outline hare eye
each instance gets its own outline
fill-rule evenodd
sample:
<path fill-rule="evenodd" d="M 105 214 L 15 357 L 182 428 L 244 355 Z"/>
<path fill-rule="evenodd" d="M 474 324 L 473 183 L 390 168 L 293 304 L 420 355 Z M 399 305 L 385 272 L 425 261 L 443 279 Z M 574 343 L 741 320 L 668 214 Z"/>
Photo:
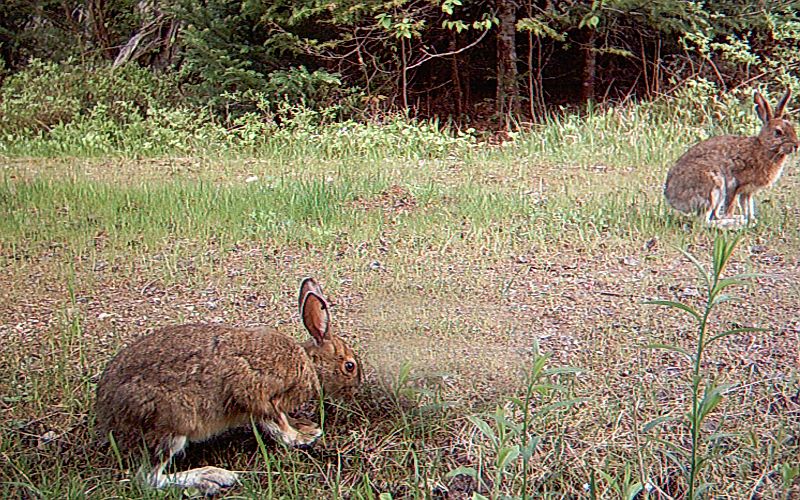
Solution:
<path fill-rule="evenodd" d="M 355 369 L 355 363 L 354 363 L 351 361 L 347 361 L 344 363 L 344 367 L 345 369 L 348 373 L 352 373 Z"/>
<path fill-rule="evenodd" d="M 783 131 L 780 129 L 775 129 L 774 134 L 777 137 L 779 137 L 783 135 Z"/>

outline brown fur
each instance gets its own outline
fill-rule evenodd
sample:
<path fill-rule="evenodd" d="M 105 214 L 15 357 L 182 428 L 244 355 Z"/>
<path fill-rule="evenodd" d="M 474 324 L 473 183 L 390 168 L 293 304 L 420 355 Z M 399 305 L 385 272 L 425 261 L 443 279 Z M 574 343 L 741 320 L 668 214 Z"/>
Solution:
<path fill-rule="evenodd" d="M 251 414 L 260 419 L 276 419 L 272 400 L 280 400 L 284 409 L 290 411 L 314 396 L 319 388 L 318 378 L 304 349 L 292 339 L 276 331 L 265 328 L 239 329 L 227 326 L 192 324 L 162 328 L 132 343 L 110 363 L 98 386 L 97 411 L 97 429 L 103 435 L 112 430 L 117 442 L 129 446 L 137 446 L 143 436 L 148 447 L 157 448 L 165 434 L 185 435 L 191 441 L 201 441 L 218 434 L 229 428 L 248 423 Z"/>
<path fill-rule="evenodd" d="M 680 157 L 667 176 L 665 187 L 665 195 L 670 205 L 677 210 L 687 213 L 703 213 L 708 223 L 731 220 L 738 205 L 742 209 L 745 221 L 754 218 L 753 194 L 774 184 L 780 176 L 787 155 L 797 150 L 798 142 L 795 130 L 791 123 L 783 117 L 784 108 L 791 95 L 788 91 L 781 100 L 774 114 L 765 99 L 757 92 L 754 98 L 758 114 L 764 124 L 759 134 L 753 137 L 733 136 L 722 136 L 714 137 L 696 144 Z"/>
<path fill-rule="evenodd" d="M 174 481 L 160 472 L 186 442 L 201 441 L 238 426 L 249 425 L 251 418 L 268 430 L 280 434 L 287 444 L 309 444 L 318 435 L 319 429 L 312 423 L 295 420 L 287 415 L 302 404 L 318 396 L 322 388 L 326 394 L 339 394 L 353 390 L 362 380 L 361 365 L 353 351 L 343 340 L 330 332 L 328 306 L 315 282 L 307 278 L 301 286 L 299 301 L 303 322 L 313 339 L 303 344 L 271 328 L 240 328 L 221 325 L 193 324 L 163 328 L 137 340 L 119 352 L 104 371 L 97 388 L 97 431 L 105 438 L 110 432 L 122 449 L 135 449 L 143 442 L 161 464 L 151 478 L 151 484 L 159 487 L 168 484 L 188 485 L 186 478 Z"/>

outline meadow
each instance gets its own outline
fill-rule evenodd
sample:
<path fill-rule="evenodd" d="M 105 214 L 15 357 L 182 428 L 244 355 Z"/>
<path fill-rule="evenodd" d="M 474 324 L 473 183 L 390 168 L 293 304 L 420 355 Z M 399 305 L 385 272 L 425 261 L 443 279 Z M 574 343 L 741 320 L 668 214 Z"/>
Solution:
<path fill-rule="evenodd" d="M 698 323 L 685 312 L 646 303 L 655 300 L 681 301 L 702 308 L 708 297 L 703 281 L 684 249 L 709 270 L 715 237 L 734 238 L 674 213 L 665 205 L 661 189 L 668 167 L 689 144 L 714 132 L 755 132 L 755 118 L 745 114 L 730 122 L 686 120 L 677 108 L 632 105 L 580 115 L 565 113 L 501 141 L 481 141 L 470 131 L 442 131 L 442 126 L 399 119 L 389 124 L 293 128 L 277 133 L 257 129 L 245 148 L 200 137 L 187 150 L 121 141 L 119 147 L 93 146 L 85 133 L 2 143 L 0 198 L 0 497 L 12 498 L 182 498 L 187 492 L 143 490 L 124 461 L 96 445 L 93 429 L 94 387 L 105 364 L 124 344 L 158 326 L 193 321 L 274 325 L 302 339 L 294 295 L 300 278 L 315 275 L 331 300 L 334 328 L 357 348 L 367 368 L 366 384 L 355 399 L 324 404 L 324 438 L 309 450 L 287 449 L 246 429 L 189 449 L 175 468 L 212 464 L 242 472 L 242 484 L 226 493 L 227 498 L 685 498 L 691 436 L 685 417 L 692 405 L 692 364 L 683 351 L 696 350 Z M 702 425 L 700 478 L 707 498 L 798 498 L 800 494 L 800 308 L 800 176 L 793 156 L 777 186 L 759 196 L 760 223 L 744 231 L 724 275 L 754 274 L 709 314 L 708 332 L 758 326 L 721 339 L 706 349 L 699 371 L 721 388 Z"/>

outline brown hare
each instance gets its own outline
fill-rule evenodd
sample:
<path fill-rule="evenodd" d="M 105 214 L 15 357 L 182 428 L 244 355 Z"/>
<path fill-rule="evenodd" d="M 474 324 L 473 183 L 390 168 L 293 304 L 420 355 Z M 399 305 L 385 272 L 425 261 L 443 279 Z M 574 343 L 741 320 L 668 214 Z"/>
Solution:
<path fill-rule="evenodd" d="M 362 369 L 359 359 L 345 342 L 331 332 L 329 309 L 320 288 L 313 279 L 307 278 L 301 282 L 299 298 L 300 316 L 312 339 L 301 345 L 292 338 L 269 328 L 240 328 L 220 325 L 194 324 L 162 328 L 137 340 L 119 352 L 106 368 L 97 386 L 96 425 L 102 438 L 111 435 L 120 448 L 135 450 L 143 443 L 151 454 L 152 469 L 143 469 L 145 483 L 157 488 L 172 486 L 197 488 L 208 495 L 237 483 L 235 472 L 215 467 L 205 467 L 169 474 L 164 472 L 174 455 L 182 451 L 189 442 L 202 441 L 232 428 L 256 422 L 261 428 L 289 446 L 311 445 L 321 434 L 320 428 L 311 422 L 292 418 L 289 413 L 320 394 L 333 395 L 352 392 L 362 381 Z"/>
<path fill-rule="evenodd" d="M 761 131 L 757 136 L 719 136 L 708 139 L 693 146 L 680 158 L 668 173 L 664 190 L 667 201 L 676 210 L 686 213 L 701 213 L 709 225 L 724 228 L 733 228 L 755 221 L 754 193 L 774 184 L 780 176 L 784 167 L 786 157 L 798 149 L 798 140 L 794 127 L 783 115 L 791 94 L 788 90 L 778 103 L 774 112 L 761 94 L 756 91 L 754 98 L 757 113 L 763 124 Z M 743 213 L 737 217 L 734 212 L 738 206 Z"/>

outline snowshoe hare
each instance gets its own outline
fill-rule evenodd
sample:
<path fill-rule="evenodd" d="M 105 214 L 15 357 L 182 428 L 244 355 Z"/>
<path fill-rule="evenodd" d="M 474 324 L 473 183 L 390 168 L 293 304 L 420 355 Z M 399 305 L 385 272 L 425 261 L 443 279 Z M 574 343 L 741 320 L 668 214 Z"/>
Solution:
<path fill-rule="evenodd" d="M 293 419 L 289 414 L 303 403 L 317 397 L 321 390 L 326 396 L 353 392 L 362 380 L 362 369 L 359 359 L 345 342 L 330 331 L 329 307 L 314 279 L 306 278 L 301 284 L 299 298 L 300 316 L 312 339 L 301 345 L 290 337 L 268 328 L 240 328 L 219 325 L 193 324 L 163 328 L 137 340 L 119 352 L 106 368 L 97 386 L 96 420 L 98 432 L 106 438 L 111 434 L 118 447 L 133 450 L 143 443 L 151 454 L 152 469 L 143 469 L 145 481 L 156 489 L 167 486 L 194 487 L 210 495 L 236 483 L 238 476 L 233 472 L 215 467 L 204 467 L 171 474 L 164 472 L 173 457 L 190 442 L 202 441 L 232 428 L 250 424 L 251 419 L 277 439 L 290 446 L 309 445 L 321 435 L 321 429 L 310 421 Z"/>
<path fill-rule="evenodd" d="M 664 191 L 668 202 L 676 210 L 687 213 L 702 213 L 705 220 L 709 225 L 724 228 L 733 228 L 755 221 L 754 193 L 774 184 L 782 173 L 786 156 L 798 150 L 798 140 L 794 127 L 784 116 L 784 111 L 791 94 L 788 90 L 780 101 L 774 112 L 761 94 L 756 91 L 754 98 L 757 113 L 764 125 L 757 136 L 719 136 L 710 138 L 691 147 L 676 163 L 668 173 Z M 734 212 L 737 207 L 743 212 L 737 217 Z"/>

